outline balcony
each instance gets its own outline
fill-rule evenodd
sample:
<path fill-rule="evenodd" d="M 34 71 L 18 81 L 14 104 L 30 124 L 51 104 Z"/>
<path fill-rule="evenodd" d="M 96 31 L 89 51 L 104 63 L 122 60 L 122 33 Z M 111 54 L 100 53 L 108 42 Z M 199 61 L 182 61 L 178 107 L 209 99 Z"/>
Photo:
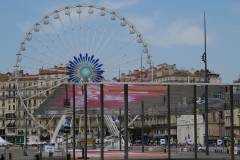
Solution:
<path fill-rule="evenodd" d="M 166 123 L 164 124 L 154 124 L 153 123 L 152 128 L 167 128 L 168 126 L 168 124 Z M 172 128 L 177 128 L 177 124 L 175 123 L 171 123 L 170 126 Z"/>
<path fill-rule="evenodd" d="M 16 128 L 16 124 L 9 123 L 7 126 L 9 128 Z"/>
<path fill-rule="evenodd" d="M 2 107 L 5 107 L 5 103 L 4 104 L 3 102 Z"/>
<path fill-rule="evenodd" d="M 13 86 L 9 86 L 8 85 L 7 90 L 16 90 L 16 86 L 15 85 Z"/>
<path fill-rule="evenodd" d="M 8 98 L 15 98 L 17 96 L 14 94 L 9 94 L 5 96 Z"/>
<path fill-rule="evenodd" d="M 0 96 L 1 101 L 2 100 L 5 100 L 7 97 L 4 95 Z"/>
<path fill-rule="evenodd" d="M 16 115 L 12 115 L 10 116 L 6 114 L 6 119 L 16 119 Z"/>

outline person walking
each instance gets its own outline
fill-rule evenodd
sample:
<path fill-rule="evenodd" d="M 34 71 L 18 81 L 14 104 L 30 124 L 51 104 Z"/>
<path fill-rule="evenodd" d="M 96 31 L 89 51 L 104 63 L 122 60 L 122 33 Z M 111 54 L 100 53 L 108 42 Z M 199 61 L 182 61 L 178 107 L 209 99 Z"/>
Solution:
<path fill-rule="evenodd" d="M 0 160 L 5 160 L 4 156 L 3 155 L 2 153 Z"/>

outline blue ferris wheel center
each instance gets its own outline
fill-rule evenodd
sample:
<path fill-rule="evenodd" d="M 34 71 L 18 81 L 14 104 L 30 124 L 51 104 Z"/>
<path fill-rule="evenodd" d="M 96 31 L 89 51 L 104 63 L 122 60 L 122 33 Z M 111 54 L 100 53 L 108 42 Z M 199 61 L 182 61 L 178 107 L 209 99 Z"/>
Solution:
<path fill-rule="evenodd" d="M 71 82 L 75 83 L 88 82 L 99 82 L 104 78 L 102 75 L 104 71 L 100 68 L 104 65 L 103 64 L 99 64 L 99 59 L 94 59 L 94 55 L 90 56 L 86 53 L 86 55 L 84 56 L 80 53 L 78 58 L 74 56 L 74 60 L 73 61 L 69 61 L 69 66 L 67 66 L 69 72 L 65 73 L 69 76 L 68 81 Z"/>

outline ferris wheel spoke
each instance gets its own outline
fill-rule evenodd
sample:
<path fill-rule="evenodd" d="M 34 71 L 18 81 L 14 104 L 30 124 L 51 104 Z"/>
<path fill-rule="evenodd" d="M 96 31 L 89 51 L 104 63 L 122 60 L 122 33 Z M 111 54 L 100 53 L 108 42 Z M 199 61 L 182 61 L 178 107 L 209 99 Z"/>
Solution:
<path fill-rule="evenodd" d="M 55 116 L 54 114 L 48 123 L 45 127 L 47 128 L 48 126 L 51 122 Z"/>
<path fill-rule="evenodd" d="M 104 31 L 102 33 L 100 38 L 94 51 L 93 54 L 94 55 L 96 51 L 97 50 L 100 43 L 105 33 L 111 19 L 109 19 L 106 26 L 105 27 Z"/>
<path fill-rule="evenodd" d="M 53 26 L 51 22 L 49 22 L 50 25 L 53 29 L 55 33 L 56 35 L 57 33 L 57 36 L 61 41 L 66 48 L 68 49 L 69 53 L 71 53 L 73 55 L 71 51 L 68 46 L 67 46 L 65 42 L 61 36 L 57 31 L 54 26 Z M 68 54 L 58 45 L 56 46 L 67 56 L 71 59 L 72 58 L 68 55 L 70 54 Z"/>
<path fill-rule="evenodd" d="M 60 22 L 62 27 L 64 30 L 65 35 L 67 36 L 68 40 L 70 43 L 73 50 L 76 56 L 77 54 L 74 47 L 72 42 L 68 34 L 68 32 L 67 32 L 63 23 L 60 16 L 58 17 L 60 18 L 58 18 Z M 75 56 L 72 54 L 71 52 L 72 56 Z"/>
<path fill-rule="evenodd" d="M 65 53 L 65 52 L 55 41 L 42 27 L 39 28 L 43 31 L 43 32 L 51 41 L 52 42 L 61 50 Z"/>
<path fill-rule="evenodd" d="M 41 84 L 37 84 L 35 85 L 24 87 L 18 86 L 19 91 L 26 90 L 27 89 L 31 89 L 36 87 L 40 87 L 43 85 Z M 66 76 L 61 78 L 60 78 L 56 80 L 49 81 L 43 84 L 49 84 L 56 81 L 61 81 L 69 77 Z M 24 79 L 35 78 L 39 78 L 39 76 L 26 76 L 18 79 Z"/>
<path fill-rule="evenodd" d="M 89 37 L 90 27 L 90 23 L 91 15 L 89 11 L 88 24 L 88 29 L 87 40 L 86 44 L 87 42 L 86 47 L 86 52 L 88 52 L 88 45 Z"/>
<path fill-rule="evenodd" d="M 82 11 L 80 7 L 78 8 L 78 12 L 77 12 L 79 16 L 80 28 L 80 35 L 82 47 L 82 52 L 85 53 L 84 48 L 83 36 L 82 31 L 82 18 L 81 17 Z"/>
<path fill-rule="evenodd" d="M 104 44 L 100 50 L 96 55 L 96 58 L 100 52 L 101 54 L 102 49 L 105 47 L 108 42 L 112 37 L 116 31 L 118 29 L 119 25 L 117 25 L 113 32 L 111 34 L 108 38 L 106 42 Z"/>
<path fill-rule="evenodd" d="M 131 41 L 130 41 L 122 46 L 112 53 L 110 54 L 101 61 L 101 63 L 116 53 L 121 50 L 128 45 L 134 40 L 138 37 L 133 38 Z M 131 53 L 133 52 L 128 52 Z"/>
<path fill-rule="evenodd" d="M 62 64 L 64 64 L 64 62 L 46 53 L 40 50 L 39 50 L 32 46 L 27 44 L 25 44 L 25 45 L 39 53 L 41 53 L 41 54 L 53 59 L 61 63 Z"/>
<path fill-rule="evenodd" d="M 25 100 L 23 101 L 28 100 L 42 94 L 44 94 L 45 98 L 49 97 L 44 93 L 44 92 L 49 91 L 50 91 L 55 88 L 60 86 L 62 84 L 58 84 L 58 85 L 51 87 L 50 87 L 47 89 L 41 91 L 45 91 L 42 93 L 43 92 L 41 92 L 34 95 L 28 97 L 22 100 Z M 46 82 L 45 84 L 47 84 Z"/>
<path fill-rule="evenodd" d="M 114 65 L 103 67 L 103 69 L 110 68 L 116 66 L 120 66 L 124 64 L 125 64 L 136 61 L 139 61 L 143 58 L 139 58 L 137 59 L 131 60 L 121 63 L 116 64 Z"/>
<path fill-rule="evenodd" d="M 78 53 L 79 55 L 80 51 L 79 44 L 78 43 L 75 31 L 75 29 L 72 22 L 71 14 L 69 14 L 70 24 L 71 22 L 72 31 L 74 35 L 76 45 L 77 45 Z"/>
<path fill-rule="evenodd" d="M 43 60 L 32 57 L 25 55 L 21 53 L 21 56 L 25 57 L 29 59 L 33 59 L 32 60 L 41 62 L 47 64 L 54 65 L 52 66 L 56 65 L 56 64 Z"/>
<path fill-rule="evenodd" d="M 109 63 L 120 59 L 121 58 L 126 56 L 137 51 L 142 48 L 144 47 L 140 47 L 138 48 L 137 48 L 127 53 L 125 51 L 123 52 L 125 53 L 120 56 L 113 59 L 109 61 L 104 63 L 105 65 Z M 104 62 L 99 62 L 102 63 Z"/>
<path fill-rule="evenodd" d="M 97 31 L 98 31 L 98 27 L 101 19 L 101 15 L 99 15 L 98 21 L 95 31 L 94 35 L 91 46 L 89 54 L 93 55 L 92 50 L 94 43 Z"/>
<path fill-rule="evenodd" d="M 110 46 L 107 50 L 107 51 L 102 54 L 101 56 L 103 56 L 105 54 L 114 46 L 127 34 L 127 30 L 116 42 L 115 40 L 115 43 Z M 120 50 L 120 49 L 119 48 L 119 50 Z"/>
<path fill-rule="evenodd" d="M 33 36 L 36 40 L 45 46 L 45 47 L 53 52 L 64 59 L 67 60 L 67 59 L 53 49 L 42 41 L 35 36 Z"/>

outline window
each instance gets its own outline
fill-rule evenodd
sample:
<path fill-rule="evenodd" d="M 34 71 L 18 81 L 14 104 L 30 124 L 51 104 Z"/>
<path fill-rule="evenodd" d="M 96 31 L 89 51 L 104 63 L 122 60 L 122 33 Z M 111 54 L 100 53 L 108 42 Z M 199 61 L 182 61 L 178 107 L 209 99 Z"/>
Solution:
<path fill-rule="evenodd" d="M 2 97 L 5 97 L 5 92 L 2 92 Z"/>
<path fill-rule="evenodd" d="M 8 110 L 11 110 L 11 105 L 9 105 L 8 108 Z"/>
<path fill-rule="evenodd" d="M 15 129 L 8 129 L 8 133 L 15 133 Z"/>
<path fill-rule="evenodd" d="M 5 114 L 5 110 L 2 110 L 2 116 L 3 118 Z"/>
<path fill-rule="evenodd" d="M 13 105 L 13 110 L 15 110 L 15 105 Z"/>
<path fill-rule="evenodd" d="M 46 91 L 46 96 L 49 96 L 49 91 Z"/>

